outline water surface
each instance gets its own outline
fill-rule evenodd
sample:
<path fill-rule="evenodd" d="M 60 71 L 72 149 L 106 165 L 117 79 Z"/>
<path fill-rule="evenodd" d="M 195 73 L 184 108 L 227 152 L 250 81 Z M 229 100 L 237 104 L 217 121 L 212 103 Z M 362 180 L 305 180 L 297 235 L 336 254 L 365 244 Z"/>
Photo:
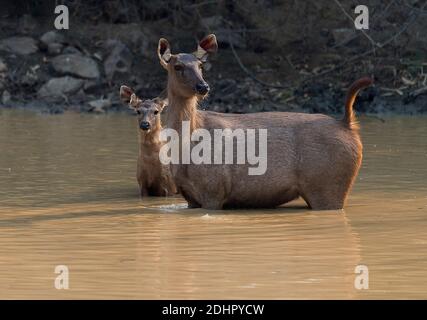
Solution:
<path fill-rule="evenodd" d="M 200 209 L 188 210 L 180 197 L 139 199 L 135 175 L 136 157 L 138 153 L 135 118 L 123 114 L 94 116 L 84 114 L 42 115 L 25 111 L 0 110 L 0 298 L 145 298 L 156 299 L 181 298 L 258 298 L 262 299 L 313 298 L 427 298 L 427 117 L 387 117 L 384 122 L 376 118 L 363 117 L 361 121 L 364 150 L 363 167 L 344 211 L 309 211 L 301 200 L 273 210 L 208 211 Z M 66 265 L 69 269 L 69 290 L 57 290 L 54 286 L 56 265 Z M 354 285 L 356 265 L 367 265 L 369 272 L 369 290 L 357 290 Z"/>

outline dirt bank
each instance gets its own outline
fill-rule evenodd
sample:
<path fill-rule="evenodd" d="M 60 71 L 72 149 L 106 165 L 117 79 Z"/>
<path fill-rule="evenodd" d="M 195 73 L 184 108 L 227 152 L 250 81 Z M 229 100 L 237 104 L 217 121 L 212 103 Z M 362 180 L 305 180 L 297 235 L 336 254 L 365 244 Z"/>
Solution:
<path fill-rule="evenodd" d="M 70 22 L 70 30 L 53 30 L 53 15 L 32 15 L 10 11 L 3 15 L 0 25 L 0 108 L 26 107 L 52 113 L 60 113 L 66 110 L 101 113 L 127 109 L 119 101 L 118 92 L 121 84 L 132 86 L 142 98 L 157 96 L 165 88 L 166 74 L 159 64 L 156 55 L 157 42 L 160 36 L 168 37 L 174 52 L 195 50 L 195 38 L 210 32 L 218 34 L 220 49 L 205 70 L 206 78 L 212 88 L 211 94 L 201 107 L 210 110 L 239 113 L 272 110 L 314 112 L 333 114 L 342 112 L 345 91 L 351 82 L 361 76 L 374 75 L 377 85 L 362 92 L 355 108 L 362 113 L 405 113 L 414 114 L 427 112 L 426 57 L 422 44 L 427 41 L 427 37 L 416 32 L 424 27 L 424 20 L 418 21 L 417 11 L 397 6 L 388 9 L 379 4 L 373 10 L 377 18 L 382 13 L 381 23 L 373 19 L 370 35 L 386 46 L 377 48 L 362 33 L 355 33 L 347 19 L 335 4 L 319 5 L 316 12 L 312 7 L 293 4 L 294 15 L 278 15 L 277 10 L 288 10 L 291 2 L 282 1 L 260 7 L 249 1 L 245 9 L 234 3 L 232 8 L 226 2 L 218 1 L 208 10 L 201 4 L 194 7 L 183 7 L 182 12 L 199 13 L 172 17 L 170 12 L 157 12 L 143 21 L 130 17 L 122 19 L 120 15 L 112 18 L 113 14 L 90 18 L 77 14 Z M 351 12 L 352 8 L 350 1 L 343 1 L 345 9 Z M 387 40 L 411 22 L 395 39 Z M 268 22 L 261 18 L 267 14 L 271 17 Z"/>

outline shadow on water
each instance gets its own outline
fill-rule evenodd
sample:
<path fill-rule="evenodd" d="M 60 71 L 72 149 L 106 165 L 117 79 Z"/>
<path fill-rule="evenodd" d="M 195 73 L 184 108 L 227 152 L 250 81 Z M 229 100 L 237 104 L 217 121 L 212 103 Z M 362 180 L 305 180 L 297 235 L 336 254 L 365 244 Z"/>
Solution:
<path fill-rule="evenodd" d="M 297 214 L 307 211 L 307 205 L 290 205 L 284 206 L 274 209 L 264 209 L 261 211 L 256 209 L 248 210 L 219 210 L 189 209 L 185 200 L 178 195 L 165 199 L 161 199 L 153 197 L 147 197 L 138 201 L 134 194 L 112 193 L 108 197 L 106 193 L 101 193 L 97 196 L 92 194 L 93 198 L 91 199 L 84 196 L 84 202 L 69 203 L 65 197 L 63 204 L 56 204 L 51 207 L 36 207 L 21 209 L 4 208 L 6 215 L 8 210 L 13 210 L 13 217 L 7 218 L 0 218 L 0 227 L 4 226 L 8 227 L 13 226 L 25 225 L 33 223 L 51 220 L 87 218 L 90 217 L 106 217 L 120 215 L 161 214 L 207 215 L 213 216 L 234 215 L 260 215 Z M 100 202 L 104 198 L 109 203 Z M 127 203 L 123 200 L 131 200 Z M 337 211 L 338 215 L 342 211 Z"/>

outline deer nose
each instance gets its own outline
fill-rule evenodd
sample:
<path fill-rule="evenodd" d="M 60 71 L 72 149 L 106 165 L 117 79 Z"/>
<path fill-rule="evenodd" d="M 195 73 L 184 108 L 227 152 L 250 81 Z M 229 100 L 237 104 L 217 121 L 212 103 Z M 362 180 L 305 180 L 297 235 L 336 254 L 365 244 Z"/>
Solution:
<path fill-rule="evenodd" d="M 208 93 L 210 89 L 208 84 L 205 82 L 203 83 L 199 83 L 196 85 L 196 89 L 197 93 L 201 94 L 203 95 Z"/>
<path fill-rule="evenodd" d="M 146 121 L 144 121 L 140 123 L 140 129 L 145 130 L 151 129 L 150 128 L 150 123 Z"/>

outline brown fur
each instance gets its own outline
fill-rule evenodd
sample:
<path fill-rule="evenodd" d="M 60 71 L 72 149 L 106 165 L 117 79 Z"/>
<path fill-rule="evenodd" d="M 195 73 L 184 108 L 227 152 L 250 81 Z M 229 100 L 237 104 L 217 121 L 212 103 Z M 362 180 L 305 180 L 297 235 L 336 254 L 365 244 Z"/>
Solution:
<path fill-rule="evenodd" d="M 160 115 L 165 105 L 165 101 L 159 98 L 151 100 L 142 100 L 137 97 L 130 88 L 123 86 L 120 89 L 120 95 L 122 100 L 138 113 L 139 153 L 137 164 L 137 179 L 139 186 L 141 196 L 167 196 L 177 193 L 175 183 L 174 185 L 169 166 L 162 165 L 159 159 L 159 155 L 160 149 L 163 144 L 159 138 L 160 132 L 162 128 Z M 142 130 L 139 125 L 144 121 L 150 124 L 150 130 Z"/>
<path fill-rule="evenodd" d="M 267 162 L 268 166 L 265 174 L 258 176 L 248 176 L 248 165 L 198 165 L 192 164 L 171 166 L 173 176 L 177 186 L 191 207 L 201 207 L 209 209 L 263 207 L 274 207 L 302 196 L 312 210 L 343 209 L 346 198 L 360 167 L 362 159 L 362 144 L 355 123 L 352 107 L 357 91 L 370 84 L 371 80 L 367 78 L 357 81 L 350 89 L 346 105 L 346 114 L 343 120 L 337 120 L 326 115 L 279 112 L 272 112 L 245 114 L 225 114 L 197 110 L 198 99 L 204 98 L 195 89 L 196 84 L 204 81 L 200 67 L 201 62 L 208 54 L 216 51 L 217 46 L 214 34 L 200 41 L 197 53 L 171 55 L 169 44 L 164 38 L 159 41 L 158 54 L 162 65 L 168 72 L 168 126 L 181 133 L 182 120 L 191 121 L 191 129 L 202 128 L 210 130 L 226 128 L 235 129 L 241 128 L 268 129 Z M 176 68 L 177 63 L 183 67 Z"/>
<path fill-rule="evenodd" d="M 364 77 L 354 82 L 348 90 L 346 98 L 345 107 L 345 115 L 343 120 L 348 127 L 353 130 L 359 130 L 359 126 L 354 113 L 353 109 L 353 105 L 357 96 L 358 92 L 363 88 L 367 87 L 373 83 L 372 79 L 368 77 Z"/>

